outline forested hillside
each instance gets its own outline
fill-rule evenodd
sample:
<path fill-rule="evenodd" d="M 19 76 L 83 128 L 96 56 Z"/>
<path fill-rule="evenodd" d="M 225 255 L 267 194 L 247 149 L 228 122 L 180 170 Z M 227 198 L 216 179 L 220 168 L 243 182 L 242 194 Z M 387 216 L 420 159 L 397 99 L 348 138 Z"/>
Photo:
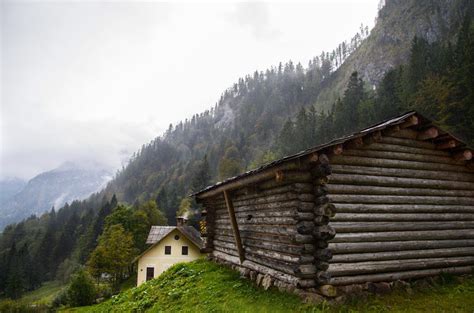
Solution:
<path fill-rule="evenodd" d="M 452 10 L 462 10 L 464 17 L 457 28 L 449 24 L 453 36 L 443 36 L 436 40 L 422 36 L 409 39 L 410 52 L 403 65 L 389 69 L 380 69 L 385 72 L 375 90 L 356 72 L 351 72 L 343 87 L 336 92 L 341 94 L 327 109 L 323 109 L 317 98 L 348 70 L 339 62 L 352 57 L 344 54 L 338 59 L 339 47 L 329 54 L 324 53 L 310 61 L 307 66 L 290 62 L 246 76 L 224 92 L 215 106 L 211 109 L 170 127 L 163 135 L 143 146 L 117 174 L 104 190 L 84 201 L 76 201 L 55 212 L 32 218 L 6 228 L 0 239 L 0 291 L 11 297 L 18 297 L 24 290 L 37 288 L 43 281 L 57 278 L 66 280 L 79 264 L 87 264 L 92 273 L 107 272 L 119 281 L 128 275 L 129 268 L 106 262 L 114 251 L 106 248 L 111 241 L 124 243 L 122 264 L 127 264 L 144 246 L 143 240 L 150 225 L 173 223 L 177 209 L 192 211 L 193 203 L 186 199 L 187 195 L 212 183 L 274 159 L 326 141 L 410 109 L 416 109 L 471 142 L 474 131 L 474 97 L 474 29 L 469 17 L 473 15 L 470 1 L 453 1 Z M 367 45 L 372 40 L 362 26 L 353 54 L 364 49 L 378 49 Z M 378 15 L 396 19 L 404 3 L 396 7 L 386 5 Z M 387 54 L 387 63 L 394 58 Z M 389 29 L 392 25 L 377 26 Z"/>

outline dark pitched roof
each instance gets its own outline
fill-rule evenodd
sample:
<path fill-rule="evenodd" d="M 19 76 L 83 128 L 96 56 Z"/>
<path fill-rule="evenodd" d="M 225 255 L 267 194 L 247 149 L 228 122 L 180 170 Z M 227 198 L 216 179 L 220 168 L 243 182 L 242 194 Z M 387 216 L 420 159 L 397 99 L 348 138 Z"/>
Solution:
<path fill-rule="evenodd" d="M 198 230 L 197 230 L 192 226 L 185 225 L 187 226 L 152 226 L 146 241 L 146 243 L 152 245 L 143 252 L 138 256 L 131 262 L 134 263 L 151 249 L 175 229 L 179 230 L 183 235 L 193 243 L 201 250 L 204 248 L 204 243 Z"/>
<path fill-rule="evenodd" d="M 264 165 L 258 168 L 251 170 L 217 183 L 191 195 L 192 196 L 199 198 L 200 195 L 212 190 L 243 178 L 249 176 L 253 175 L 286 162 L 292 161 L 311 154 L 346 142 L 350 140 L 365 136 L 376 131 L 381 131 L 389 127 L 399 125 L 403 123 L 412 116 L 416 116 L 422 120 L 422 126 L 432 125 L 431 121 L 415 111 L 410 111 L 394 118 L 381 122 L 347 136 L 341 137 L 333 140 L 327 143 L 310 148 L 289 156 L 287 156 Z M 443 132 L 443 136 L 456 140 L 462 147 L 467 145 L 461 140 L 446 132 Z"/>
<path fill-rule="evenodd" d="M 152 226 L 149 233 L 148 237 L 146 241 L 147 244 L 155 244 L 159 242 L 175 229 L 177 229 L 187 238 L 197 246 L 201 249 L 203 246 L 203 241 L 201 237 L 199 232 L 192 226 L 185 225 L 187 226 Z"/>

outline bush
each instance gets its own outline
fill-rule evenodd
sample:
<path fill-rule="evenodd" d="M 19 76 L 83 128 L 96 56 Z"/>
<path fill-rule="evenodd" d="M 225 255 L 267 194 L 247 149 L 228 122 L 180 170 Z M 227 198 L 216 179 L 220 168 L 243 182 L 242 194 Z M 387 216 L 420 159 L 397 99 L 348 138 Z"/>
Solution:
<path fill-rule="evenodd" d="M 99 284 L 96 289 L 96 294 L 98 299 L 108 299 L 113 295 L 113 291 L 110 285 L 108 284 Z"/>
<path fill-rule="evenodd" d="M 63 305 L 67 305 L 68 303 L 68 290 L 61 290 L 54 298 L 52 302 L 52 306 L 55 307 L 59 307 Z"/>
<path fill-rule="evenodd" d="M 73 278 L 68 288 L 67 292 L 68 304 L 72 306 L 84 306 L 93 304 L 96 297 L 96 289 L 93 281 L 89 274 L 84 270 L 80 270 Z"/>

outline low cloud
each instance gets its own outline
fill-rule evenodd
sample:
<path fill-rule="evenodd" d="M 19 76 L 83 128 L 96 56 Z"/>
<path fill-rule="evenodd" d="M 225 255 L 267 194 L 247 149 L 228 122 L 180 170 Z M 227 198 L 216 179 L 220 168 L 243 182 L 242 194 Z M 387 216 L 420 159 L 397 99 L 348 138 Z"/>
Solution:
<path fill-rule="evenodd" d="M 246 2 L 237 4 L 233 13 L 233 20 L 240 24 L 240 25 L 249 29 L 255 37 L 259 40 L 269 40 L 276 39 L 281 36 L 281 32 L 276 28 L 274 28 L 271 22 L 270 13 L 269 9 L 268 4 L 261 2 Z"/>
<path fill-rule="evenodd" d="M 32 113 L 29 118 L 25 117 L 20 120 L 13 121 L 7 120 L 2 124 L 2 144 L 10 148 L 2 152 L 1 159 L 0 177 L 19 177 L 27 179 L 44 171 L 57 167 L 67 160 L 79 164 L 99 164 L 110 170 L 116 170 L 126 163 L 134 151 L 138 150 L 141 145 L 159 135 L 160 129 L 151 127 L 149 123 L 126 122 L 109 119 L 104 119 L 89 121 L 80 121 L 64 119 L 58 119 L 38 111 Z"/>

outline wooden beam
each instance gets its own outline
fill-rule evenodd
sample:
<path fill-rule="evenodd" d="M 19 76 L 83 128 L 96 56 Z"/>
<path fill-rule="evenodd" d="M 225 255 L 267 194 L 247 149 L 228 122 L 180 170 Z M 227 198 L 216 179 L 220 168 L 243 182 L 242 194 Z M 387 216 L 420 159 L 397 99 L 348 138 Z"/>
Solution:
<path fill-rule="evenodd" d="M 342 144 L 338 144 L 336 145 L 332 148 L 332 152 L 334 155 L 338 155 L 342 154 L 343 150 L 343 146 Z"/>
<path fill-rule="evenodd" d="M 441 150 L 449 149 L 454 148 L 456 147 L 457 143 L 455 140 L 449 140 L 444 142 L 443 142 L 437 145 L 436 144 L 436 149 Z"/>
<path fill-rule="evenodd" d="M 365 144 L 369 144 L 369 145 L 373 143 L 380 142 L 382 139 L 382 132 L 380 131 L 376 131 L 364 137 L 364 139 L 363 139 Z"/>
<path fill-rule="evenodd" d="M 468 161 L 472 159 L 472 151 L 470 150 L 465 150 L 460 152 L 459 152 L 455 154 L 453 156 L 456 161 Z"/>
<path fill-rule="evenodd" d="M 439 132 L 437 128 L 435 127 L 431 127 L 418 134 L 417 139 L 420 140 L 426 140 L 436 138 L 439 134 Z"/>
<path fill-rule="evenodd" d="M 362 137 L 358 137 L 351 140 L 347 143 L 347 148 L 352 149 L 356 149 L 362 147 L 364 145 Z"/>
<path fill-rule="evenodd" d="M 399 125 L 394 125 L 396 126 L 389 127 L 382 131 L 384 136 L 390 136 L 395 134 L 399 132 L 401 129 Z"/>
<path fill-rule="evenodd" d="M 235 241 L 239 256 L 240 262 L 241 264 L 245 259 L 245 255 L 244 250 L 242 246 L 242 243 L 238 226 L 235 214 L 234 206 L 233 205 L 232 200 L 227 190 L 223 191 L 226 204 L 230 218 L 233 232 Z"/>
<path fill-rule="evenodd" d="M 408 117 L 404 122 L 399 125 L 401 129 L 410 127 L 416 125 L 418 125 L 419 121 L 418 117 L 414 115 L 413 115 L 409 117 Z"/>
<path fill-rule="evenodd" d="M 308 158 L 309 163 L 316 163 L 318 160 L 319 159 L 318 154 L 317 152 L 313 152 L 315 153 L 311 153 Z"/>
<path fill-rule="evenodd" d="M 295 160 L 291 160 L 293 161 L 286 162 L 247 176 L 242 177 L 220 185 L 215 187 L 215 188 L 201 193 L 196 196 L 199 199 L 203 199 L 215 196 L 222 193 L 225 189 L 228 191 L 238 189 L 244 187 L 248 185 L 258 183 L 266 180 L 275 179 L 275 171 L 296 170 L 304 169 L 304 164 L 302 165 Z"/>

